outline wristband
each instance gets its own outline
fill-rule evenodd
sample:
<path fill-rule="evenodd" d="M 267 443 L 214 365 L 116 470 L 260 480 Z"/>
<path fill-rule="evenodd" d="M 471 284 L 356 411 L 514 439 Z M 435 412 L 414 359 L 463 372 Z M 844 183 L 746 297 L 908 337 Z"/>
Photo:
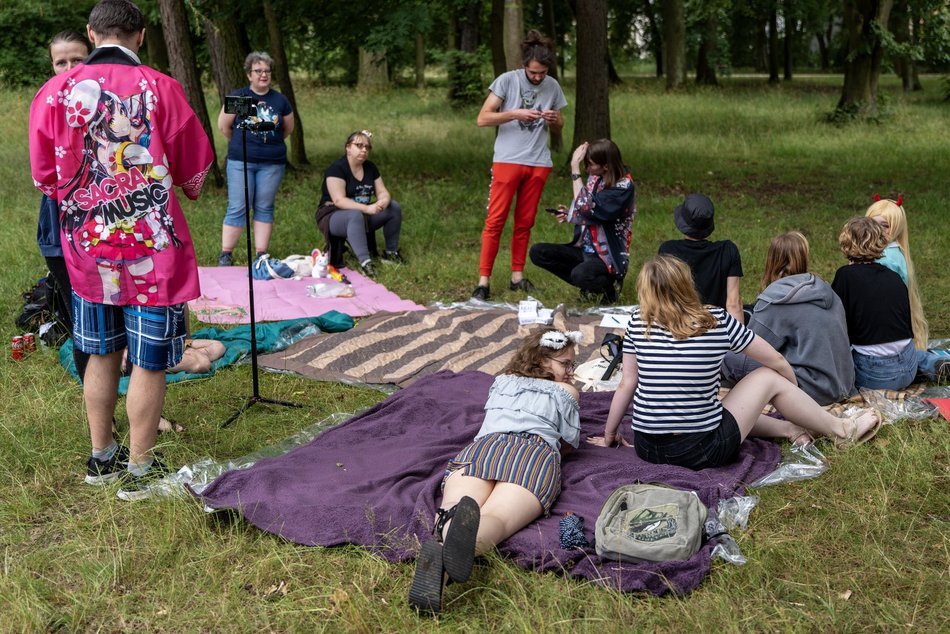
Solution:
<path fill-rule="evenodd" d="M 581 178 L 581 174 L 579 173 L 571 173 L 571 179 L 574 180 L 580 180 Z"/>

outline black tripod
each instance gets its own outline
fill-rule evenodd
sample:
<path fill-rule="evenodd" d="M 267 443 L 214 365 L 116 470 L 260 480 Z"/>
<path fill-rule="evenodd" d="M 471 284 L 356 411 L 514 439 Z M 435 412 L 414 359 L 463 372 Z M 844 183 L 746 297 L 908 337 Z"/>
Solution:
<path fill-rule="evenodd" d="M 259 393 L 259 381 L 257 351 L 256 322 L 253 277 L 251 270 L 254 261 L 252 257 L 250 206 L 247 170 L 247 130 L 264 131 L 274 129 L 274 124 L 270 122 L 250 123 L 247 118 L 249 112 L 237 112 L 243 117 L 239 125 L 242 130 L 243 173 L 246 229 L 246 244 L 248 267 L 248 284 L 250 319 L 251 354 L 252 374 L 252 394 L 238 410 L 222 423 L 221 428 L 227 427 L 249 408 L 258 403 L 264 403 L 297 408 L 303 407 L 295 403 L 262 397 Z"/>

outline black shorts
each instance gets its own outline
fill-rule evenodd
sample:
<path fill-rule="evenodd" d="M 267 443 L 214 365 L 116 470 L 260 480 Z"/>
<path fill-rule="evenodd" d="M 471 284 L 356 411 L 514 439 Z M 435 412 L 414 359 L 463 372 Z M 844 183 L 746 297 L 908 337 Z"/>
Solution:
<path fill-rule="evenodd" d="M 737 422 L 731 413 L 723 406 L 721 424 L 714 429 L 706 432 L 675 434 L 649 434 L 635 431 L 634 444 L 638 456 L 645 461 L 656 464 L 671 464 L 697 470 L 726 465 L 736 460 L 742 438 Z"/>

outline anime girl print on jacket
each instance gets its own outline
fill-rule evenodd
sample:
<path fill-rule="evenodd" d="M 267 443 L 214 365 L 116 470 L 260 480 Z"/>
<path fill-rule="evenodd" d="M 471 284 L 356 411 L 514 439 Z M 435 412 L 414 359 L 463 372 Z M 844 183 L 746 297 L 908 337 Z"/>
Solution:
<path fill-rule="evenodd" d="M 105 303 L 119 295 L 119 277 L 124 266 L 135 282 L 139 302 L 148 303 L 148 297 L 156 288 L 152 255 L 173 246 L 180 246 L 168 210 L 169 192 L 171 181 L 165 156 L 158 160 L 150 153 L 151 113 L 157 104 L 153 92 L 146 90 L 125 99 L 100 87 L 96 80 L 82 80 L 66 97 L 66 124 L 83 132 L 83 150 L 75 176 L 66 184 L 61 206 L 61 225 L 68 243 L 75 252 L 87 254 L 97 262 Z"/>

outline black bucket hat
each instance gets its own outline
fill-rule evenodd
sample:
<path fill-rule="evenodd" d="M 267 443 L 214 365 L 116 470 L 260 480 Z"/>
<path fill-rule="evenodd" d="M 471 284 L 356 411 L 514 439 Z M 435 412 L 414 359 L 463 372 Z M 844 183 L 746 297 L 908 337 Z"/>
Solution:
<path fill-rule="evenodd" d="M 697 239 L 705 239 L 714 231 L 714 205 L 708 197 L 699 193 L 692 193 L 687 195 L 683 203 L 674 209 L 674 220 L 677 227 L 684 235 Z"/>

